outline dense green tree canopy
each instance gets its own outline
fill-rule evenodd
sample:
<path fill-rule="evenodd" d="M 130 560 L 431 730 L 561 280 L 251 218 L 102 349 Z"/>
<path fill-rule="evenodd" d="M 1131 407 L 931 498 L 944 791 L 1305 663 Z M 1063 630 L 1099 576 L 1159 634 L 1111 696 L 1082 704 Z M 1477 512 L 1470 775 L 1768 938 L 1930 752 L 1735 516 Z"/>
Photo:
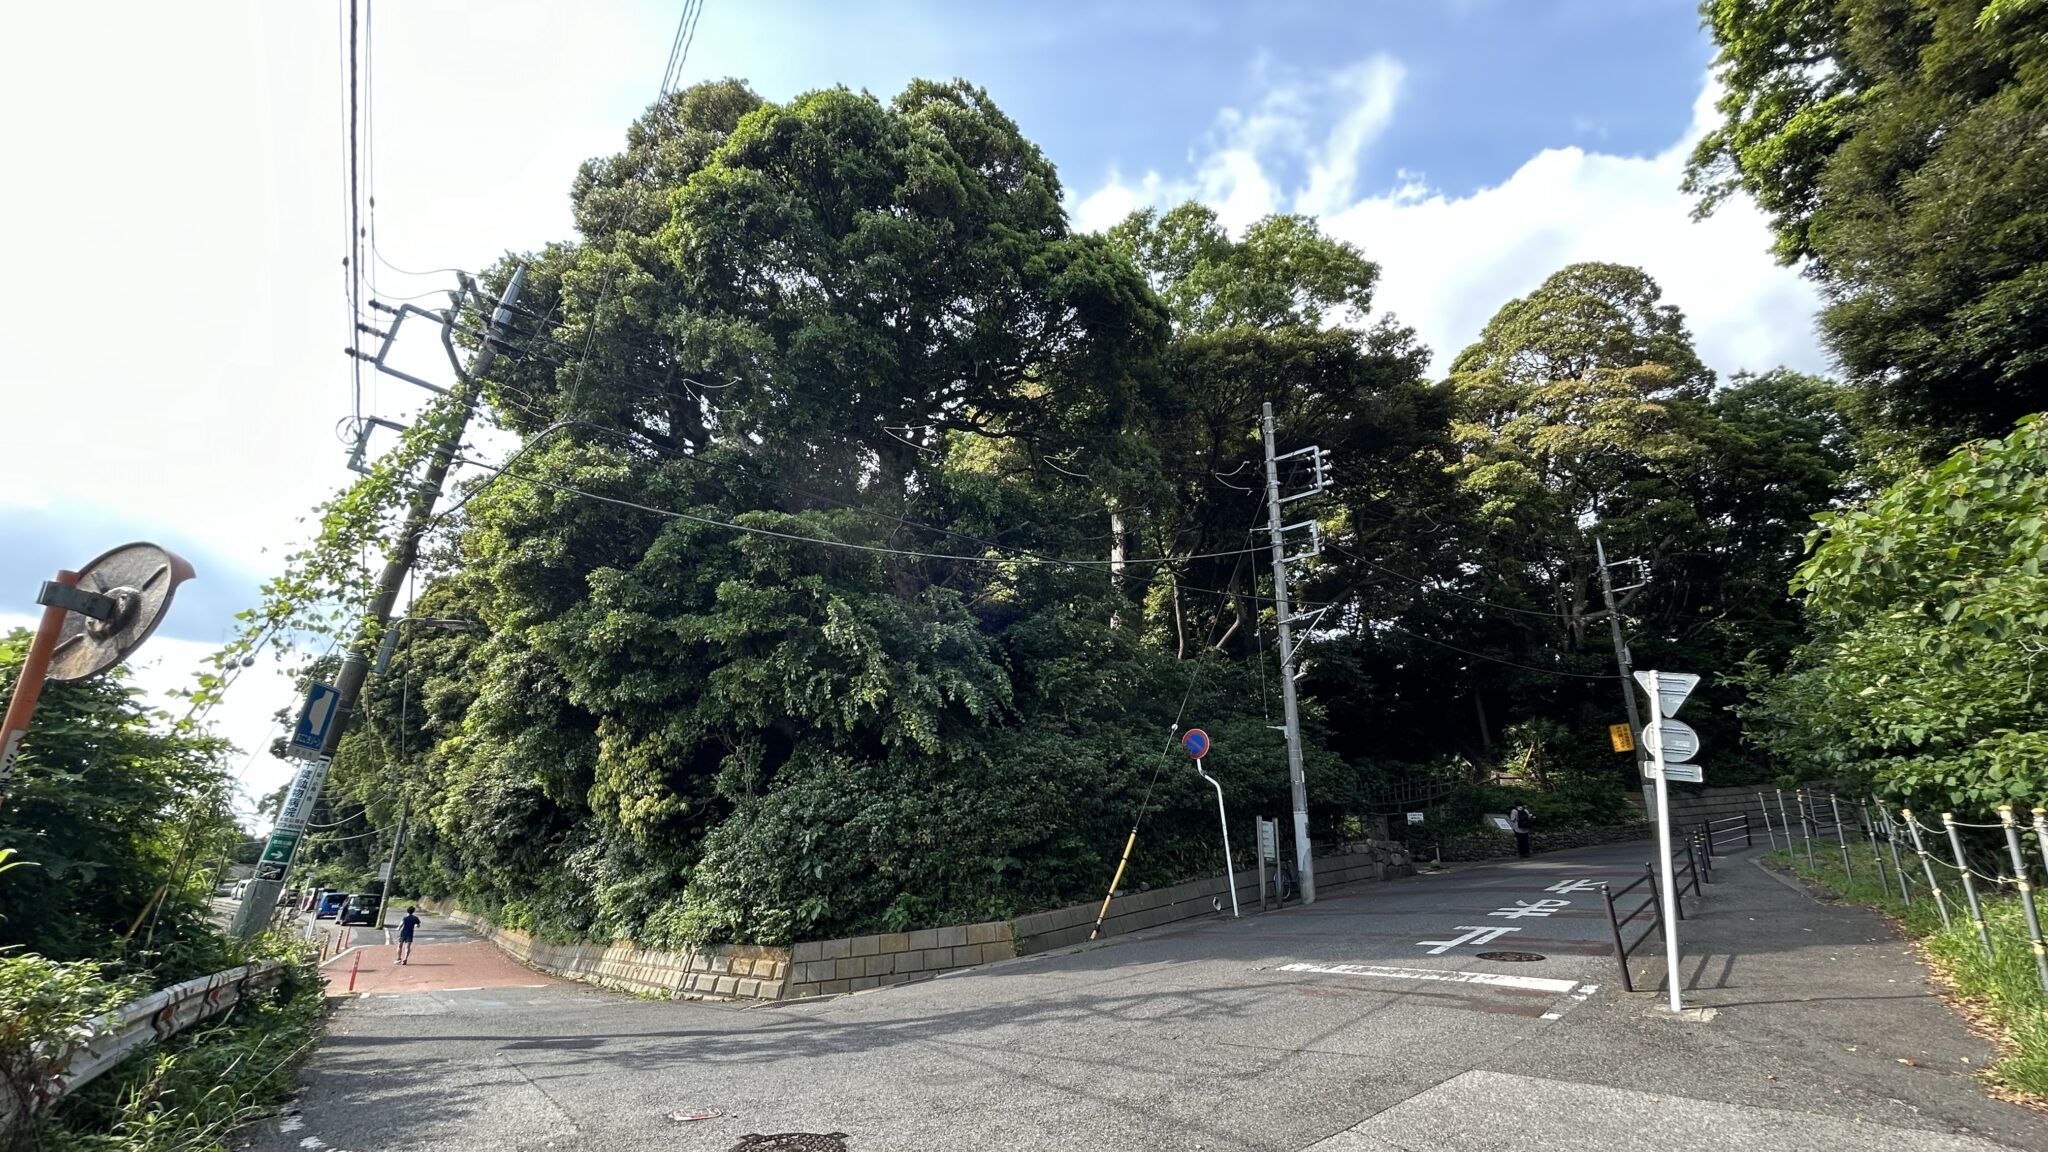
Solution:
<path fill-rule="evenodd" d="M 1686 181 L 1707 210 L 1739 189 L 1755 197 L 1774 221 L 1779 258 L 1805 264 L 1831 297 L 1822 322 L 1829 345 L 1855 382 L 1878 393 L 1888 419 L 1944 446 L 1973 435 L 2000 435 L 2018 416 L 2048 408 L 2048 361 L 2037 334 L 2048 327 L 2048 209 L 2039 192 L 2048 185 L 2048 6 L 2032 3 L 1985 4 L 1982 0 L 1708 0 L 1701 9 L 1720 49 L 1721 123 L 1698 144 Z"/>

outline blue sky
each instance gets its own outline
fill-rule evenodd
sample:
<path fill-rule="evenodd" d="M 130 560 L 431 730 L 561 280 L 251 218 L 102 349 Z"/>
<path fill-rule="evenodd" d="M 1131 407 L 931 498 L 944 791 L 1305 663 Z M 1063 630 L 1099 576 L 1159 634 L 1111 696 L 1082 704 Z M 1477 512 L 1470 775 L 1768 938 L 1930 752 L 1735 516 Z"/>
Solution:
<path fill-rule="evenodd" d="M 890 97 L 916 76 L 980 83 L 1059 167 L 1076 227 L 1103 228 L 1134 208 L 1202 198 L 1236 228 L 1269 211 L 1307 211 L 1383 266 L 1379 298 L 1447 363 L 1495 310 L 1571 260 L 1640 263 L 1688 315 L 1704 358 L 1717 370 L 1826 367 L 1812 334 L 1812 287 L 1770 261 L 1763 220 L 1741 201 L 1700 225 L 1677 188 L 1686 154 L 1707 122 L 1711 47 L 1681 0 L 1185 3 L 707 0 L 683 81 L 738 75 L 772 100 L 839 83 Z M 341 2 L 230 0 L 199 6 L 120 0 L 106 5 L 22 5 L 0 43 L 0 224 L 12 271 L 0 287 L 0 429 L 0 628 L 30 620 L 38 581 L 127 539 L 150 539 L 188 555 L 200 571 L 136 666 L 137 682 L 155 693 L 182 682 L 305 532 L 308 510 L 351 479 L 335 427 L 355 411 L 405 421 L 422 394 L 372 373 L 359 399 L 340 349 L 349 336 L 339 263 L 345 246 Z M 571 236 L 566 193 L 580 161 L 618 149 L 626 124 L 654 98 L 682 0 L 372 0 L 374 145 L 359 175 L 378 201 L 375 293 L 398 298 L 449 288 L 447 273 Z M 214 718 L 244 748 L 262 748 L 293 689 L 280 667 L 256 667 Z M 258 757 L 248 779 L 267 790 L 286 769 Z M 431 366 L 430 346 L 401 356 Z"/>
<path fill-rule="evenodd" d="M 1406 114 L 1390 128 L 1372 165 L 1372 176 L 1390 185 L 1404 168 L 1455 195 L 1501 181 L 1540 148 L 1588 144 L 1629 155 L 1657 152 L 1684 130 L 1712 52 L 1693 7 L 1673 0 L 1606 0 L 1331 3 L 1057 3 L 1041 5 L 971 5 L 899 1 L 826 10 L 812 4 L 710 6 L 699 33 L 706 68 L 716 66 L 721 32 L 780 28 L 792 49 L 784 60 L 763 62 L 748 74 L 772 98 L 832 82 L 891 95 L 908 75 L 967 78 L 984 86 L 1057 163 L 1070 188 L 1087 188 L 1116 168 L 1127 171 L 1170 168 L 1203 143 L 1218 105 L 1254 103 L 1272 75 L 1333 71 L 1377 53 L 1398 58 L 1407 68 Z"/>

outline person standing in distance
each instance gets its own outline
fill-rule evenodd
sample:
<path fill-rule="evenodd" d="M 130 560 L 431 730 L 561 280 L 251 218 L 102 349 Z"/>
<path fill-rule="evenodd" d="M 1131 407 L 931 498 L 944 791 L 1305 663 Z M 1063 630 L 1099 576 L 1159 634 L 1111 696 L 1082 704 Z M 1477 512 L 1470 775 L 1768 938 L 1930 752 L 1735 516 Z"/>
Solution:
<path fill-rule="evenodd" d="M 406 913 L 400 925 L 397 949 L 397 964 L 408 964 L 413 945 L 415 929 L 421 923 L 414 906 L 407 906 Z"/>
<path fill-rule="evenodd" d="M 1527 858 L 1531 855 L 1531 844 L 1534 818 L 1532 813 L 1525 803 L 1517 802 L 1509 814 L 1509 822 L 1514 836 L 1518 857 Z"/>

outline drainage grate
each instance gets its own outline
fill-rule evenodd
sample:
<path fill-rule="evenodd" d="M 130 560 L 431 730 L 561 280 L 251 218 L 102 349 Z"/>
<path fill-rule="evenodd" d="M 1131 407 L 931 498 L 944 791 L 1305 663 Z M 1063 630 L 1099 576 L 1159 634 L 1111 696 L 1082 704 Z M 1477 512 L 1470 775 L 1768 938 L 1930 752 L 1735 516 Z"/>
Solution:
<path fill-rule="evenodd" d="M 1547 959 L 1543 954 L 1515 951 L 1491 951 L 1477 954 L 1477 958 L 1483 960 L 1510 962 L 1528 962 L 1541 961 Z"/>
<path fill-rule="evenodd" d="M 846 1133 L 835 1132 L 826 1134 L 806 1133 L 746 1134 L 729 1152 L 847 1152 L 846 1140 L 850 1138 Z"/>

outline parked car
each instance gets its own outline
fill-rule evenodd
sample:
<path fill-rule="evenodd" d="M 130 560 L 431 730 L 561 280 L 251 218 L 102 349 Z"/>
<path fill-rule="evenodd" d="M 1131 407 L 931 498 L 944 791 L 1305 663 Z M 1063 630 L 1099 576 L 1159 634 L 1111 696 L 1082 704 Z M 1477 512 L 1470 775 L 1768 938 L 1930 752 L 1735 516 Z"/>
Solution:
<path fill-rule="evenodd" d="M 236 881 L 232 889 L 231 898 L 237 900 L 243 899 L 250 882 L 247 880 Z"/>
<path fill-rule="evenodd" d="M 330 891 L 321 895 L 315 908 L 314 913 L 316 919 L 336 918 L 349 897 L 347 893 Z"/>
<path fill-rule="evenodd" d="M 381 898 L 378 893 L 358 893 L 347 897 L 337 917 L 338 924 L 349 925 L 371 926 L 378 923 Z"/>

